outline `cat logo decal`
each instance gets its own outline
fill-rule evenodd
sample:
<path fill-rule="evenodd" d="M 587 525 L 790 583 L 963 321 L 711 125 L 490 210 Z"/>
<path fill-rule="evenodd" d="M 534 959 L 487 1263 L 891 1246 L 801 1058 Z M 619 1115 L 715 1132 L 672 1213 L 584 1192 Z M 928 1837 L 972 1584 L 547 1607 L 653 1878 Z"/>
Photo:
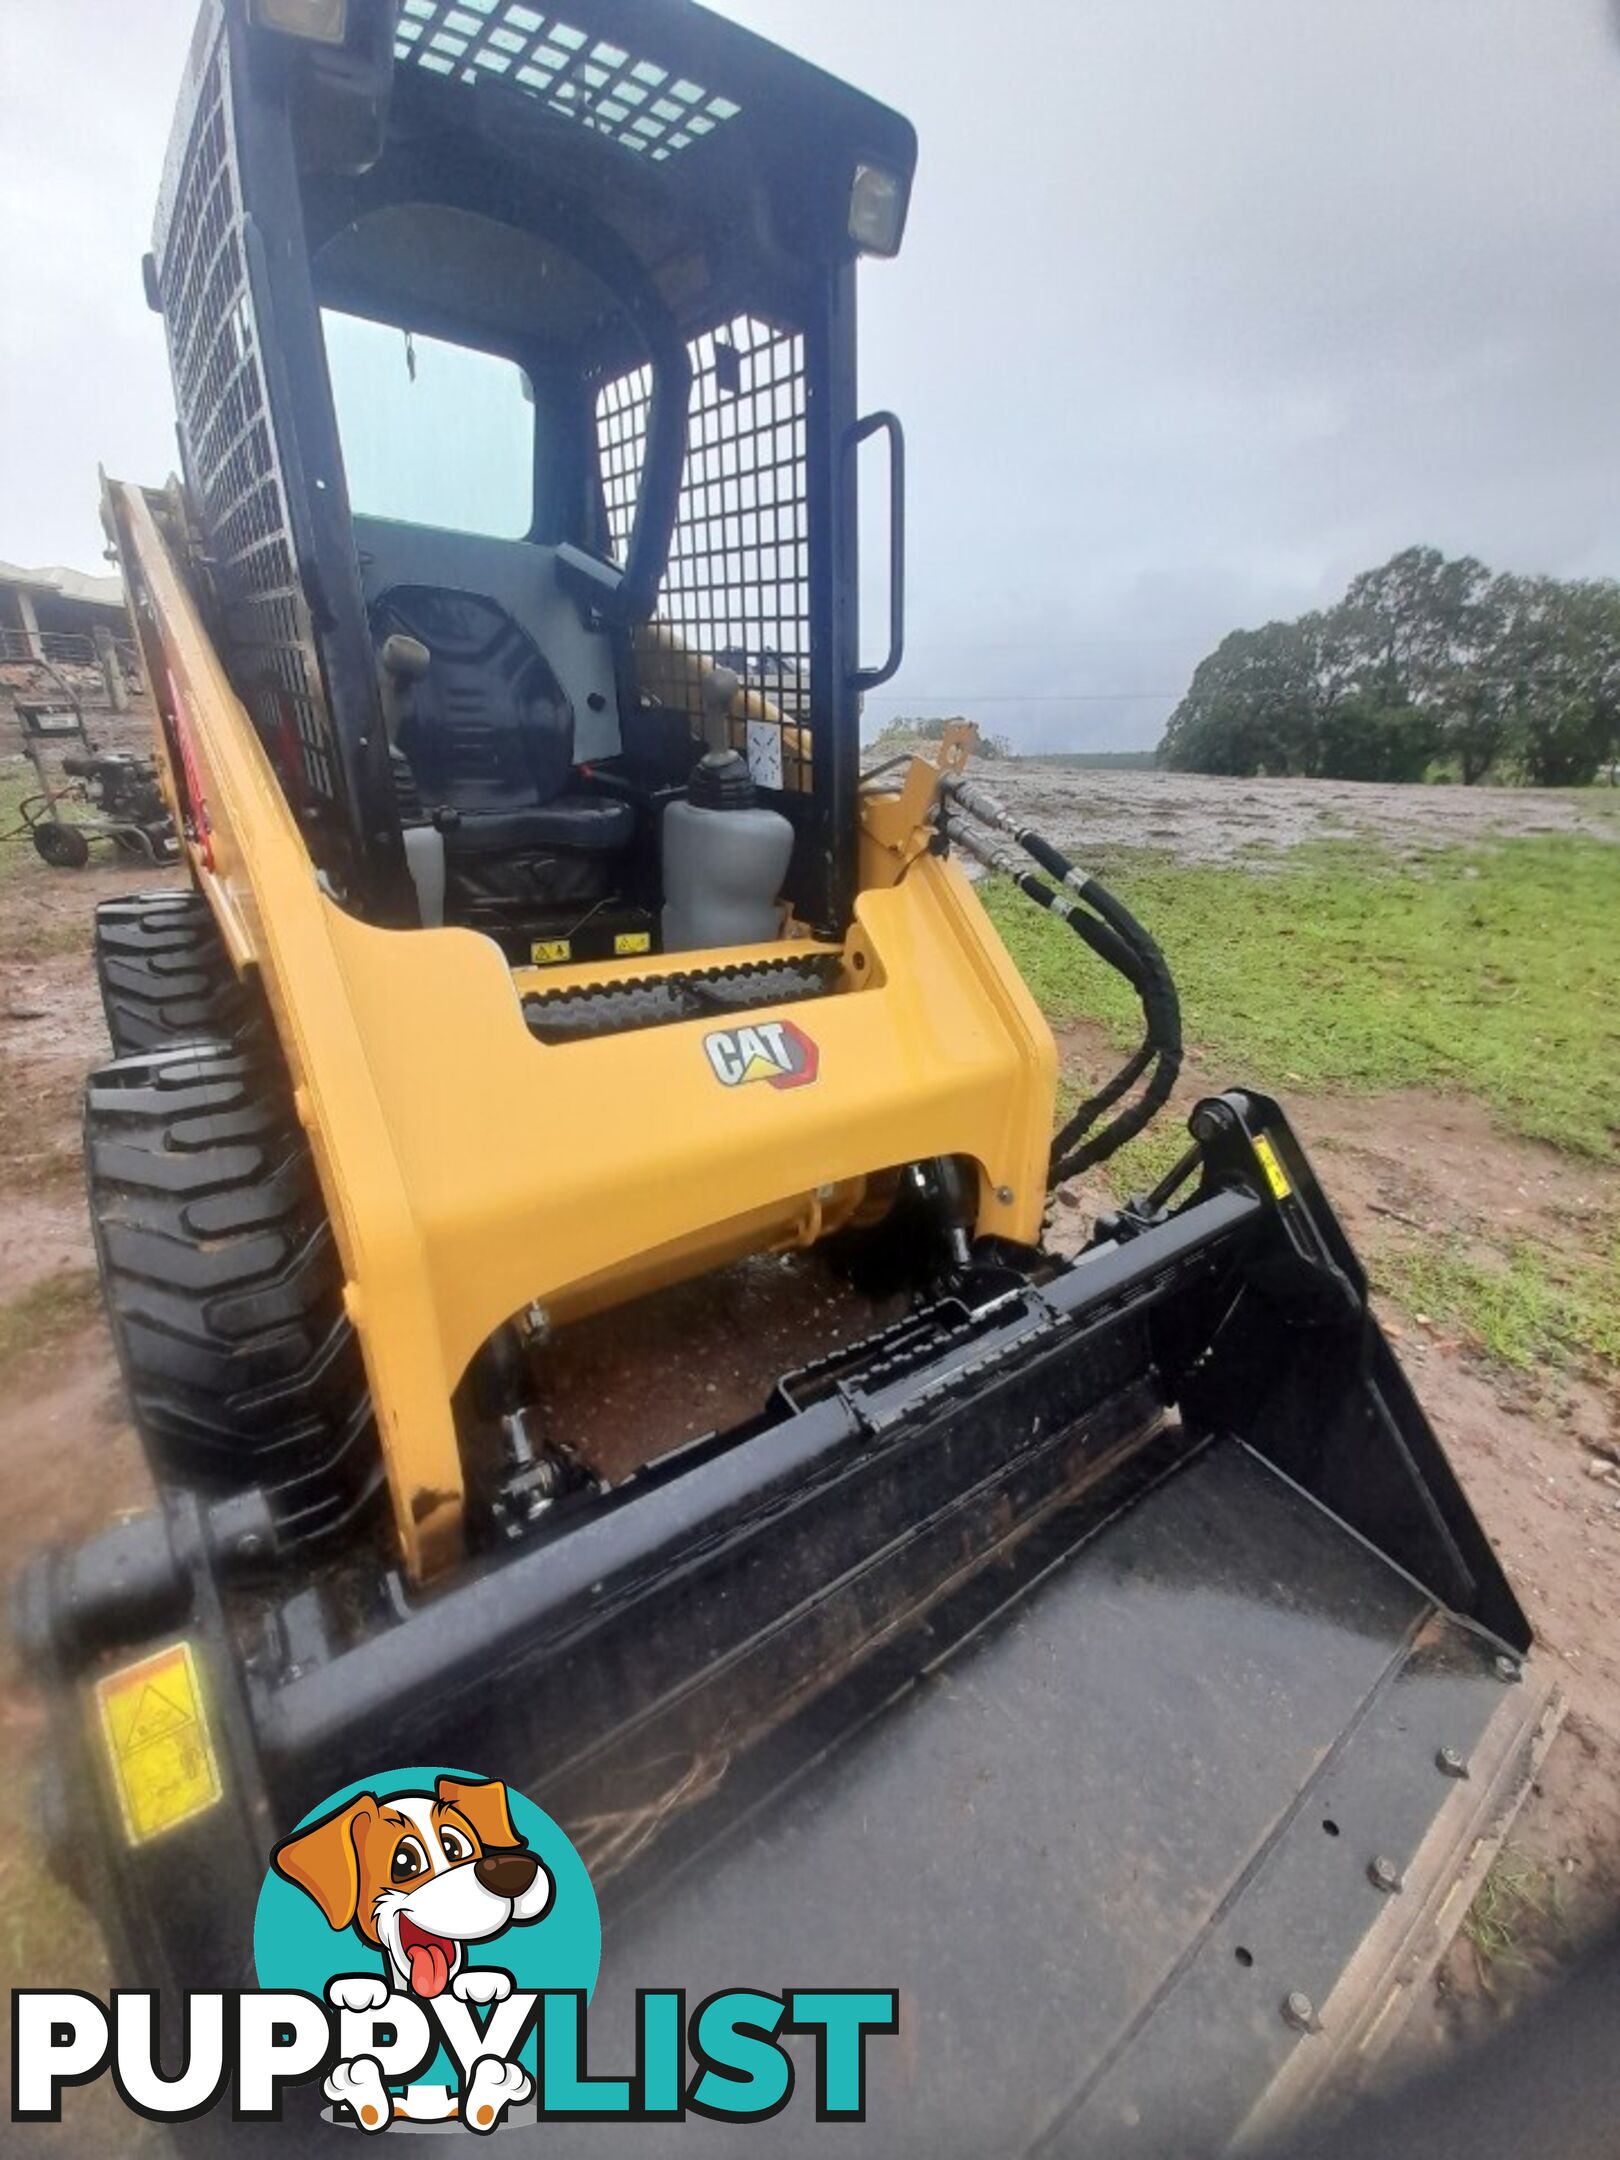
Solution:
<path fill-rule="evenodd" d="M 760 1080 L 779 1090 L 813 1083 L 820 1067 L 818 1046 L 793 1022 L 763 1021 L 749 1025 L 713 1032 L 704 1037 L 703 1046 L 712 1071 L 723 1086 L 734 1089 Z"/>

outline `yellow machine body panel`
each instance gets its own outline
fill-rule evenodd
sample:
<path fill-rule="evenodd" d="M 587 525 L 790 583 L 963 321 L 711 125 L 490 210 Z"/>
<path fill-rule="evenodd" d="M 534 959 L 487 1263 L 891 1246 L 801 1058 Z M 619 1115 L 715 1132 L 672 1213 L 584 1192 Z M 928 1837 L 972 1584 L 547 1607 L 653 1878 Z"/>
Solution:
<path fill-rule="evenodd" d="M 871 874 L 844 946 L 844 988 L 806 1003 L 740 1014 L 729 1029 L 708 1018 L 548 1046 L 524 1022 L 522 992 L 643 977 L 691 964 L 679 954 L 514 972 L 493 941 L 467 929 L 382 929 L 353 918 L 323 888 L 281 789 L 143 492 L 110 482 L 108 504 L 161 724 L 158 733 L 194 879 L 209 900 L 238 969 L 255 971 L 267 995 L 333 1223 L 372 1392 L 403 1557 L 415 1578 L 452 1566 L 462 1550 L 463 1480 L 450 1397 L 475 1353 L 500 1325 L 534 1305 L 562 1321 L 751 1251 L 810 1243 L 854 1214 L 872 1176 L 927 1157 L 966 1156 L 979 1167 L 978 1233 L 1033 1244 L 1040 1230 L 1056 1079 L 1054 1041 L 962 872 L 896 827 L 897 798 L 872 798 L 863 855 Z M 808 1043 L 793 1074 L 772 1063 L 780 1023 Z M 910 826 L 933 796 L 922 760 L 904 799 Z M 782 954 L 780 945 L 703 953 L 704 966 Z"/>

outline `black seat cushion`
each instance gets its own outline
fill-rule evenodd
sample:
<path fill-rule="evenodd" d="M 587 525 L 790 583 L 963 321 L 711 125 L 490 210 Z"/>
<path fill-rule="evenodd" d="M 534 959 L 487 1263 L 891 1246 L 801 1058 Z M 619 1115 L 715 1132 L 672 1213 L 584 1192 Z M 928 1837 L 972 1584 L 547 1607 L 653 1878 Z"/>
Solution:
<path fill-rule="evenodd" d="M 447 856 L 457 858 L 522 849 L 564 848 L 587 853 L 615 853 L 629 844 L 634 833 L 634 812 L 631 804 L 606 796 L 576 793 L 560 796 L 545 806 L 511 811 L 477 811 L 462 813 L 455 823 L 442 819 Z"/>
<path fill-rule="evenodd" d="M 427 670 L 400 699 L 397 747 L 405 754 L 424 808 L 507 812 L 548 806 L 567 789 L 573 768 L 573 709 L 544 656 L 527 633 L 492 599 L 468 592 L 421 585 L 399 585 L 383 593 L 371 609 L 373 635 L 378 648 L 396 631 L 421 642 L 430 654 Z M 529 844 L 516 836 L 508 844 Z"/>

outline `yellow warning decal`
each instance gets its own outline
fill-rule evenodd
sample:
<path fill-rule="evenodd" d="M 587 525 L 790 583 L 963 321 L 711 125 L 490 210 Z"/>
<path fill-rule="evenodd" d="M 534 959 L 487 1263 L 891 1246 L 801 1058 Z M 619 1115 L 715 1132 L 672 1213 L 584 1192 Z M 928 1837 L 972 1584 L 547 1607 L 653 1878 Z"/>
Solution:
<path fill-rule="evenodd" d="M 210 1808 L 222 1797 L 222 1783 L 191 1645 L 184 1641 L 102 1678 L 95 1685 L 100 1724 L 128 1841 L 140 1845 Z"/>
<path fill-rule="evenodd" d="M 616 934 L 614 940 L 614 951 L 617 956 L 624 956 L 648 953 L 651 949 L 651 935 L 647 932 L 627 932 Z"/>
<path fill-rule="evenodd" d="M 1254 1153 L 1262 1168 L 1274 1198 L 1282 1200 L 1291 1196 L 1291 1186 L 1269 1138 L 1262 1134 L 1255 1137 L 1253 1141 Z"/>
<path fill-rule="evenodd" d="M 568 962 L 572 956 L 571 940 L 536 941 L 531 947 L 531 962 L 535 965 L 548 965 Z"/>

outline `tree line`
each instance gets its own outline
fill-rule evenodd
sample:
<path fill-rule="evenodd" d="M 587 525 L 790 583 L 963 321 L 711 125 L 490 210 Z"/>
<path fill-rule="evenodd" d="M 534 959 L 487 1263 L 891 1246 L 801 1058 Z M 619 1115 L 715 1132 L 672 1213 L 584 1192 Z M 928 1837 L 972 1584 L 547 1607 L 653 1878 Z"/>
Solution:
<path fill-rule="evenodd" d="M 1620 758 L 1620 582 L 1495 574 L 1478 560 L 1414 546 L 1356 577 L 1338 605 L 1254 630 L 1233 631 L 1200 663 L 1159 747 L 1159 763 L 1172 769 L 1238 776 L 1261 774 L 1400 781 L 1453 776 L 1470 785 L 1490 776 L 1548 786 L 1586 785 Z"/>
<path fill-rule="evenodd" d="M 890 719 L 878 734 L 871 739 L 870 749 L 886 753 L 902 751 L 917 743 L 941 741 L 946 728 L 963 724 L 962 717 L 934 718 L 901 716 Z M 972 751 L 980 759 L 1000 761 L 1012 758 L 1015 754 L 1008 738 L 982 729 L 975 723 L 968 723 L 973 729 Z"/>

